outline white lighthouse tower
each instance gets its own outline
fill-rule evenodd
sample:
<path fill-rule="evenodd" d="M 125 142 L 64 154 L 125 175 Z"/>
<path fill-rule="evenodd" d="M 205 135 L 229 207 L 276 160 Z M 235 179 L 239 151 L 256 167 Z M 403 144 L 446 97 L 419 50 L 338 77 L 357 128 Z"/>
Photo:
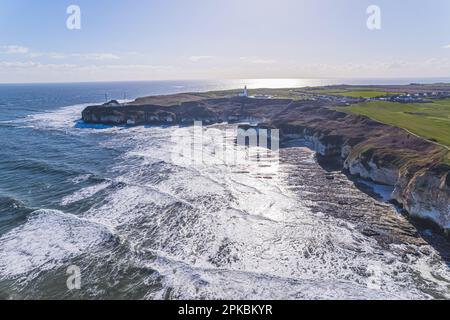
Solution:
<path fill-rule="evenodd" d="M 243 94 L 242 92 L 242 97 L 248 97 L 248 90 L 246 85 L 244 88 Z"/>

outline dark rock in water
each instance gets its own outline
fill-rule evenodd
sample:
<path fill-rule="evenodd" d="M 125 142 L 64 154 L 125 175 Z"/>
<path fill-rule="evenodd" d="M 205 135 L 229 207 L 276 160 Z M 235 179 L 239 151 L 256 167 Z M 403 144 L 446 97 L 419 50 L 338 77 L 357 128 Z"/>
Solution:
<path fill-rule="evenodd" d="M 380 233 L 372 229 L 367 228 L 363 230 L 362 229 L 361 233 L 369 237 L 372 237 L 380 235 Z"/>

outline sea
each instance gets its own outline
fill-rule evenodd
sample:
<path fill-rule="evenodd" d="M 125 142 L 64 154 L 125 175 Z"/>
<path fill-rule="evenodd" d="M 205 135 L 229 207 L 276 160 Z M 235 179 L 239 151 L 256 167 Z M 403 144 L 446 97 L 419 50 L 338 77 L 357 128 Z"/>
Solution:
<path fill-rule="evenodd" d="M 405 84 L 415 82 L 450 82 L 449 79 L 302 79 L 268 80 L 172 81 L 52 84 L 0 84 L 0 299 L 360 299 L 450 299 L 450 266 L 443 252 L 431 243 L 381 243 L 360 229 L 365 214 L 385 215 L 409 223 L 394 207 L 385 201 L 385 185 L 374 189 L 380 197 L 371 195 L 339 170 L 331 170 L 319 165 L 316 155 L 306 142 L 298 141 L 282 148 L 276 173 L 269 176 L 258 172 L 256 163 L 250 159 L 236 168 L 220 162 L 178 163 L 173 158 L 174 135 L 191 134 L 192 127 L 120 127 L 87 125 L 81 121 L 81 112 L 86 106 L 103 102 L 107 99 L 130 100 L 142 96 L 241 88 L 298 87 L 337 84 Z M 218 142 L 206 142 L 202 149 L 207 157 L 216 143 L 226 143 L 232 153 L 236 147 L 233 138 Z M 357 219 L 347 219 L 345 214 L 334 214 L 342 211 L 344 201 Z M 434 231 L 425 229 L 417 232 L 430 235 Z"/>

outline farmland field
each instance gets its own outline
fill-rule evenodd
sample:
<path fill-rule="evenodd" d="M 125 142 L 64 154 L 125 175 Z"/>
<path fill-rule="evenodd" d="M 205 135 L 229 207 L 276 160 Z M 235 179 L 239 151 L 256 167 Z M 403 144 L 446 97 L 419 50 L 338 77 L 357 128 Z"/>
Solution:
<path fill-rule="evenodd" d="M 450 99 L 444 100 L 437 100 L 432 103 L 408 104 L 380 101 L 373 101 L 355 104 L 345 108 L 338 109 L 365 116 L 384 123 L 406 129 L 413 133 L 425 138 L 439 143 L 450 148 Z"/>
<path fill-rule="evenodd" d="M 438 100 L 433 103 L 418 103 L 410 104 L 382 101 L 373 101 L 356 104 L 349 107 L 338 109 L 357 114 L 362 115 L 387 124 L 405 129 L 415 134 L 424 138 L 441 144 L 450 147 L 450 98 L 443 100 Z M 444 162 L 450 164 L 450 152 Z"/>
<path fill-rule="evenodd" d="M 322 94 L 339 96 L 357 98 L 372 98 L 385 96 L 390 95 L 395 95 L 399 93 L 393 92 L 382 91 L 366 90 L 352 90 L 348 91 L 344 90 L 322 89 L 318 89 L 320 90 L 314 90 L 313 93 L 318 94 Z"/>

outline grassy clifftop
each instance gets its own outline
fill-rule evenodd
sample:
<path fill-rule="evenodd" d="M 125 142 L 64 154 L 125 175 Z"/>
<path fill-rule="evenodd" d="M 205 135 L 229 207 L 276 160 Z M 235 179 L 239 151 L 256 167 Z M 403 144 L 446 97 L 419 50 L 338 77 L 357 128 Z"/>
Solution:
<path fill-rule="evenodd" d="M 343 108 L 338 108 L 339 110 L 359 115 L 363 115 L 380 122 L 405 129 L 412 133 L 431 141 L 438 143 L 450 149 L 450 99 L 443 100 L 436 100 L 432 103 L 419 103 L 409 104 L 381 101 L 373 101 L 356 104 Z M 443 162 L 450 164 L 450 152 L 443 158 Z"/>
<path fill-rule="evenodd" d="M 369 90 L 365 89 L 359 90 L 354 89 L 350 90 L 323 89 L 317 89 L 319 90 L 312 90 L 311 92 L 316 94 L 329 95 L 333 95 L 346 97 L 359 98 L 372 98 L 390 95 L 394 95 L 399 93 L 393 92 L 374 90 Z"/>

